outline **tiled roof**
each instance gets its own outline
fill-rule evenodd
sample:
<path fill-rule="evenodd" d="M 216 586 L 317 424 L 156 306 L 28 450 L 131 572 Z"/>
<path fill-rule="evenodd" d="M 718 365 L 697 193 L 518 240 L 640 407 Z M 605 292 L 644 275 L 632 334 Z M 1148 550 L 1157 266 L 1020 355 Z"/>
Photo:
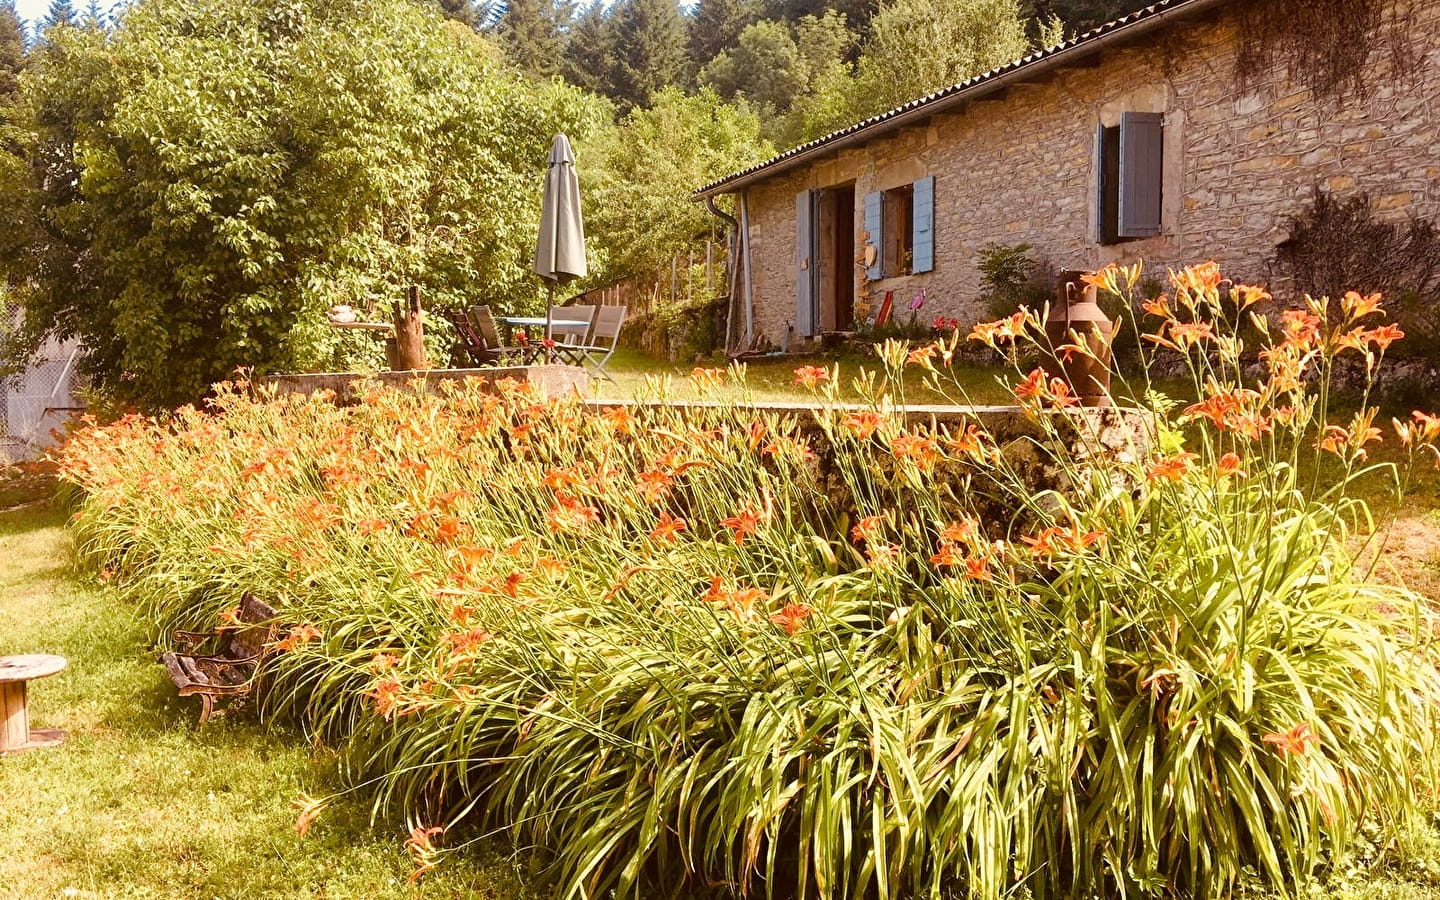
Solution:
<path fill-rule="evenodd" d="M 966 98 L 1003 87 L 1020 73 L 1046 68 L 1046 64 L 1064 57 L 1080 57 L 1112 40 L 1137 38 L 1181 12 L 1192 13 L 1235 0 L 1163 0 L 1069 40 L 920 98 L 807 143 L 792 148 L 768 160 L 702 187 L 695 192 L 696 198 L 721 193 L 758 179 L 787 170 L 820 152 L 827 152 L 864 141 L 900 127 L 907 121 L 952 105 L 943 101 Z"/>

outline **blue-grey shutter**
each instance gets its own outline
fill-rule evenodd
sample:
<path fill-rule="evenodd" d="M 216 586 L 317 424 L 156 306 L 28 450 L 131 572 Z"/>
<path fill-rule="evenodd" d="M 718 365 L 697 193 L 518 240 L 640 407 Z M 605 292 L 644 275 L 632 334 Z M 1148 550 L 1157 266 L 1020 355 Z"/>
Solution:
<path fill-rule="evenodd" d="M 883 243 L 882 238 L 883 216 L 883 193 L 878 191 L 867 194 L 865 198 L 865 229 L 869 234 L 868 243 L 876 249 L 875 263 L 867 269 L 867 278 L 872 281 L 881 280 L 883 269 Z"/>
<path fill-rule="evenodd" d="M 1097 243 L 1105 244 L 1113 229 L 1107 219 L 1106 199 L 1110 188 L 1105 157 L 1105 127 L 1102 123 L 1097 126 L 1094 157 L 1094 166 L 1096 190 L 1095 203 L 1095 239 Z"/>
<path fill-rule="evenodd" d="M 796 275 L 797 287 L 795 329 L 798 336 L 809 336 L 814 333 L 816 284 L 814 251 L 815 239 L 815 192 L 808 190 L 796 194 Z"/>
<path fill-rule="evenodd" d="M 1123 238 L 1148 237 L 1161 234 L 1163 151 L 1163 113 L 1124 113 L 1121 120 L 1120 133 L 1119 236 Z"/>
<path fill-rule="evenodd" d="M 934 196 L 934 176 L 926 176 L 913 183 L 912 273 L 918 274 L 932 271 L 934 267 L 934 213 L 935 209 Z"/>

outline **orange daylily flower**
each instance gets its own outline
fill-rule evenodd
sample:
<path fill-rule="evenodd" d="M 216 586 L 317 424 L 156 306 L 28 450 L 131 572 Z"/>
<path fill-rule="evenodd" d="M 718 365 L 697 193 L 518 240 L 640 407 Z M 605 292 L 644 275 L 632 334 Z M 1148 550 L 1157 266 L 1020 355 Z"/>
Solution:
<path fill-rule="evenodd" d="M 721 525 L 732 530 L 736 546 L 742 545 L 746 537 L 756 534 L 760 523 L 765 517 L 762 511 L 751 506 L 747 506 L 737 514 L 721 520 Z"/>
<path fill-rule="evenodd" d="M 431 836 L 443 833 L 444 829 L 440 826 L 421 827 L 416 825 L 411 831 L 409 839 L 405 843 L 405 849 L 411 856 L 417 867 L 408 879 L 410 883 L 415 883 L 427 872 L 435 868 L 438 863 L 436 857 L 437 851 L 431 841 Z"/>
<path fill-rule="evenodd" d="M 1364 296 L 1355 291 L 1349 291 L 1343 297 L 1341 303 L 1342 312 L 1353 319 L 1358 319 L 1376 312 L 1383 312 L 1380 306 L 1383 294 L 1375 293 Z"/>
<path fill-rule="evenodd" d="M 993 580 L 993 575 L 990 569 L 990 556 L 976 556 L 965 561 L 964 579 L 985 582 Z"/>
<path fill-rule="evenodd" d="M 306 793 L 302 792 L 290 804 L 301 811 L 295 823 L 294 829 L 297 834 L 303 836 L 307 834 L 312 824 L 327 804 L 329 800 L 312 798 Z"/>
<path fill-rule="evenodd" d="M 1237 453 L 1227 452 L 1217 461 L 1216 470 L 1217 477 L 1224 478 L 1232 476 L 1243 479 L 1248 474 L 1240 468 L 1241 460 Z"/>
<path fill-rule="evenodd" d="M 956 543 L 946 541 L 941 543 L 937 552 L 931 556 L 929 560 L 932 565 L 939 567 L 953 567 L 965 564 L 965 558 L 961 549 Z"/>
<path fill-rule="evenodd" d="M 374 699 L 376 711 L 381 717 L 388 720 L 394 713 L 397 700 L 402 689 L 401 683 L 393 677 L 387 677 L 376 682 L 373 687 L 362 695 Z"/>
<path fill-rule="evenodd" d="M 805 620 L 813 614 L 814 610 L 809 606 L 803 603 L 792 601 L 784 606 L 780 611 L 772 615 L 770 620 L 783 628 L 788 636 L 793 636 L 799 629 Z"/>
<path fill-rule="evenodd" d="M 281 651 L 291 651 L 301 645 L 323 637 L 321 631 L 309 623 L 294 626 L 290 629 L 288 636 L 281 640 L 276 642 L 274 646 Z"/>
<path fill-rule="evenodd" d="M 1170 318 L 1172 314 L 1168 295 L 1162 294 L 1156 298 L 1142 302 L 1141 307 L 1148 315 L 1163 318 Z"/>
<path fill-rule="evenodd" d="M 1011 340 L 1022 335 L 1032 315 L 1029 310 L 1022 308 L 1011 316 L 987 323 L 976 323 L 968 335 L 966 340 L 978 341 L 994 348 L 1002 340 Z"/>
<path fill-rule="evenodd" d="M 1147 472 L 1147 481 L 1153 482 L 1161 480 L 1168 480 L 1174 482 L 1180 481 L 1189 470 L 1191 460 L 1197 459 L 1196 454 L 1182 451 L 1171 456 L 1154 461 Z"/>
<path fill-rule="evenodd" d="M 852 540 L 857 543 L 863 540 L 869 543 L 873 542 L 880 536 L 885 525 L 890 519 L 889 514 L 863 516 L 851 529 Z"/>
<path fill-rule="evenodd" d="M 872 411 L 865 410 L 856 412 L 847 413 L 841 420 L 842 424 L 854 434 L 856 438 L 863 441 L 872 438 L 882 421 L 878 414 Z"/>
<path fill-rule="evenodd" d="M 535 566 L 536 571 L 544 577 L 556 579 L 564 576 L 568 569 L 567 563 L 563 560 L 547 557 L 536 559 Z"/>
<path fill-rule="evenodd" d="M 817 458 L 809 444 L 802 439 L 789 436 L 779 436 L 764 447 L 762 453 L 778 457 L 802 461 Z"/>
<path fill-rule="evenodd" d="M 574 499 L 564 495 L 559 495 L 555 506 L 547 511 L 547 520 L 550 530 L 557 533 L 581 531 L 600 521 L 598 508 L 585 505 Z"/>
<path fill-rule="evenodd" d="M 1034 368 L 1021 383 L 1013 387 L 1012 392 L 1020 401 L 1045 397 L 1047 390 L 1045 372 L 1039 368 Z"/>
<path fill-rule="evenodd" d="M 603 419 L 615 434 L 628 435 L 634 434 L 635 418 L 626 406 L 610 408 L 601 415 Z"/>
<path fill-rule="evenodd" d="M 643 498 L 648 503 L 654 503 L 663 498 L 669 491 L 673 483 L 673 476 L 668 472 L 661 470 L 650 470 L 639 473 L 637 477 L 637 485 Z"/>
<path fill-rule="evenodd" d="M 794 370 L 794 384 L 813 389 L 822 383 L 830 380 L 830 374 L 828 370 L 822 367 L 812 365 L 799 367 Z"/>
<path fill-rule="evenodd" d="M 670 542 L 675 540 L 680 533 L 686 530 L 687 524 L 684 518 L 672 516 L 668 512 L 662 513 L 656 526 L 649 532 L 648 537 L 661 542 Z"/>
<path fill-rule="evenodd" d="M 941 539 L 948 542 L 967 544 L 973 540 L 978 533 L 979 521 L 968 517 L 947 524 L 941 532 Z"/>
<path fill-rule="evenodd" d="M 1320 740 L 1318 736 L 1311 733 L 1309 723 L 1301 722 L 1283 732 L 1267 734 L 1262 737 L 1262 741 L 1274 745 L 1276 752 L 1283 757 L 1304 755 L 1310 743 L 1320 744 Z"/>
<path fill-rule="evenodd" d="M 1406 334 L 1395 324 L 1391 323 L 1371 330 L 1365 333 L 1365 338 L 1380 348 L 1382 352 L 1388 349 L 1389 345 L 1395 341 L 1402 339 Z"/>
<path fill-rule="evenodd" d="M 910 459 L 922 470 L 929 470 L 942 458 L 937 443 L 933 438 L 909 433 L 901 433 L 894 438 L 891 445 L 893 453 L 897 459 Z"/>

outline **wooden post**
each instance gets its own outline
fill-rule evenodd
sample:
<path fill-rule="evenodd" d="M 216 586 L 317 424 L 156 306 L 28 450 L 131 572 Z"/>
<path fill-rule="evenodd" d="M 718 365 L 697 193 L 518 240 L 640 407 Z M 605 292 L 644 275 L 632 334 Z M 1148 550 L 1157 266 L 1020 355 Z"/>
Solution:
<path fill-rule="evenodd" d="M 428 368 L 425 358 L 423 340 L 423 322 L 419 294 L 419 287 L 413 285 L 407 288 L 405 302 L 397 306 L 395 314 L 396 357 L 394 367 L 395 371 L 419 370 Z"/>
<path fill-rule="evenodd" d="M 709 299 L 712 292 L 712 274 L 714 258 L 714 240 L 706 240 L 706 247 L 705 272 L 705 281 L 704 292 L 707 299 Z"/>
<path fill-rule="evenodd" d="M 9 750 L 19 748 L 28 743 L 30 734 L 26 696 L 26 683 L 22 681 L 0 683 L 0 727 L 0 753 Z"/>

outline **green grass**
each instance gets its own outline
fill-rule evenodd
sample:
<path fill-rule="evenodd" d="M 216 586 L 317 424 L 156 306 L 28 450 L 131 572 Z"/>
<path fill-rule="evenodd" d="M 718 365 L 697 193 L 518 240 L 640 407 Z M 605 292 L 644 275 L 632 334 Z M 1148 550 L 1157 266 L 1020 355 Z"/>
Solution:
<path fill-rule="evenodd" d="M 70 666 L 63 674 L 34 683 L 31 690 L 32 725 L 67 729 L 72 739 L 61 747 L 0 760 L 0 900 L 35 900 L 54 897 L 156 898 L 496 898 L 530 897 L 511 863 L 490 852 L 451 862 L 412 887 L 406 883 L 413 866 L 403 849 L 404 825 L 385 821 L 371 828 L 362 802 L 331 805 L 305 838 L 294 833 L 291 800 L 302 790 L 318 795 L 334 789 L 329 755 L 293 734 L 267 731 L 244 716 L 195 729 L 196 707 L 180 699 L 147 645 L 144 627 L 110 590 L 81 582 L 69 567 L 69 545 L 60 513 L 44 505 L 0 516 L 0 654 L 47 651 L 68 657 Z"/>

